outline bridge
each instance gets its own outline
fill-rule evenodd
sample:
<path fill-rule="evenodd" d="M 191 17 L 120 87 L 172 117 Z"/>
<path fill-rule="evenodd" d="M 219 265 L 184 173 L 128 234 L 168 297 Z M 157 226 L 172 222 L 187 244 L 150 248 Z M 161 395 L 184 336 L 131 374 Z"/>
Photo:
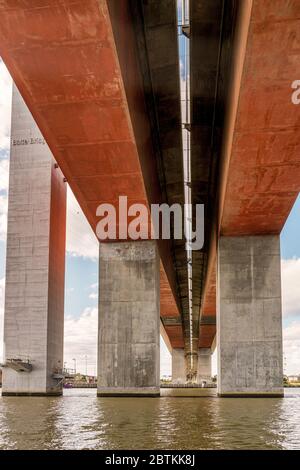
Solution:
<path fill-rule="evenodd" d="M 300 180 L 299 142 L 299 114 L 291 99 L 291 83 L 297 77 L 300 54 L 299 42 L 300 21 L 297 1 L 217 0 L 203 2 L 143 0 L 2 0 L 0 4 L 0 54 L 14 80 L 8 222 L 6 291 L 4 337 L 7 366 L 3 370 L 3 395 L 57 395 L 63 392 L 52 371 L 63 365 L 63 339 L 66 197 L 66 180 L 96 235 L 98 221 L 97 210 L 100 204 L 111 204 L 118 210 L 119 196 L 126 196 L 129 204 L 144 204 L 149 211 L 152 204 L 205 204 L 205 238 L 202 250 L 187 250 L 185 238 L 130 239 L 127 233 L 115 240 L 99 239 L 99 300 L 98 395 L 159 395 L 159 337 L 160 331 L 172 355 L 172 374 L 175 382 L 201 382 L 211 376 L 211 354 L 218 345 L 218 392 L 220 396 L 283 396 L 280 260 L 280 232 L 299 192 Z M 27 374 L 9 368 L 9 359 L 31 357 L 33 369 Z M 194 212 L 190 217 L 195 228 L 196 221 Z M 116 222 L 117 234 L 123 226 Z"/>

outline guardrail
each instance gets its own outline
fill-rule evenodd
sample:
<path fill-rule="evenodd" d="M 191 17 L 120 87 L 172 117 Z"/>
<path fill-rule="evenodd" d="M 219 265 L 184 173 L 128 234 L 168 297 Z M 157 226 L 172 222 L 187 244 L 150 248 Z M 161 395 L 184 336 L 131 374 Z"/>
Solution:
<path fill-rule="evenodd" d="M 177 384 L 171 383 L 165 384 L 165 383 L 160 385 L 161 388 L 215 388 L 218 386 L 215 384 L 205 384 L 204 386 L 201 384 Z"/>
<path fill-rule="evenodd" d="M 71 384 L 68 384 L 68 383 L 64 385 L 64 388 L 68 389 L 77 388 L 97 388 L 97 384 L 95 383 L 93 383 L 75 382 Z"/>

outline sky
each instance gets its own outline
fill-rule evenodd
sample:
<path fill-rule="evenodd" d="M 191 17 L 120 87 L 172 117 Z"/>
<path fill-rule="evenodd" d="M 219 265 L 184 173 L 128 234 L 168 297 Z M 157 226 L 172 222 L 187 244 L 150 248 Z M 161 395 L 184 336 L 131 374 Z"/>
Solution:
<path fill-rule="evenodd" d="M 67 367 L 73 368 L 75 358 L 77 370 L 85 373 L 87 363 L 87 372 L 94 375 L 96 370 L 98 307 L 98 242 L 71 191 L 68 188 L 67 219 L 66 271 L 65 308 L 64 358 Z M 298 198 L 283 230 L 281 236 L 283 323 L 284 351 L 284 365 L 285 373 L 290 374 L 300 373 L 300 198 Z M 10 127 L 11 111 L 11 96 L 12 82 L 4 64 L 0 58 L 0 362 L 2 358 L 4 302 L 6 230 L 7 218 L 7 199 L 9 168 Z M 161 338 L 161 375 L 167 375 L 171 373 L 171 356 Z M 216 374 L 216 352 L 213 356 L 213 374 Z"/>

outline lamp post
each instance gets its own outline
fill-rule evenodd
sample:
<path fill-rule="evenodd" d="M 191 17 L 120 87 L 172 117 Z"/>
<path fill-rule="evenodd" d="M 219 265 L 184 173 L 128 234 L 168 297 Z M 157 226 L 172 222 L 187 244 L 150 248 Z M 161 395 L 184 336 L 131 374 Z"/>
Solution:
<path fill-rule="evenodd" d="M 76 358 L 73 358 L 74 364 L 74 375 L 76 375 Z"/>

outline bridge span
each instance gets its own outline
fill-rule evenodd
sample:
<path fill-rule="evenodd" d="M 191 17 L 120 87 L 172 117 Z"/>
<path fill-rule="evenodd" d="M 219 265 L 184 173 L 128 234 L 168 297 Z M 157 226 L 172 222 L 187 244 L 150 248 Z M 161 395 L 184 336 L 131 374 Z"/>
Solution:
<path fill-rule="evenodd" d="M 100 204 L 111 204 L 118 209 L 119 196 L 127 196 L 128 204 L 144 204 L 148 211 L 152 204 L 205 204 L 205 239 L 203 249 L 188 251 L 184 237 L 154 240 L 146 236 L 134 241 L 128 236 L 107 240 L 99 239 L 99 264 L 98 395 L 159 395 L 159 336 L 161 332 L 172 355 L 173 380 L 177 382 L 200 382 L 211 378 L 211 354 L 218 346 L 218 393 L 222 396 L 283 396 L 280 258 L 279 234 L 298 194 L 300 183 L 299 143 L 299 115 L 291 100 L 291 83 L 297 76 L 300 55 L 299 42 L 300 20 L 297 1 L 221 0 L 202 2 L 166 0 L 1 0 L 0 5 L 0 54 L 14 80 L 8 222 L 6 291 L 4 336 L 6 366 L 3 370 L 3 395 L 41 395 L 62 394 L 61 385 L 52 372 L 63 365 L 64 272 L 67 180 L 95 234 L 99 220 L 97 209 Z M 30 358 L 30 367 L 20 372 L 10 367 L 8 362 Z"/>

